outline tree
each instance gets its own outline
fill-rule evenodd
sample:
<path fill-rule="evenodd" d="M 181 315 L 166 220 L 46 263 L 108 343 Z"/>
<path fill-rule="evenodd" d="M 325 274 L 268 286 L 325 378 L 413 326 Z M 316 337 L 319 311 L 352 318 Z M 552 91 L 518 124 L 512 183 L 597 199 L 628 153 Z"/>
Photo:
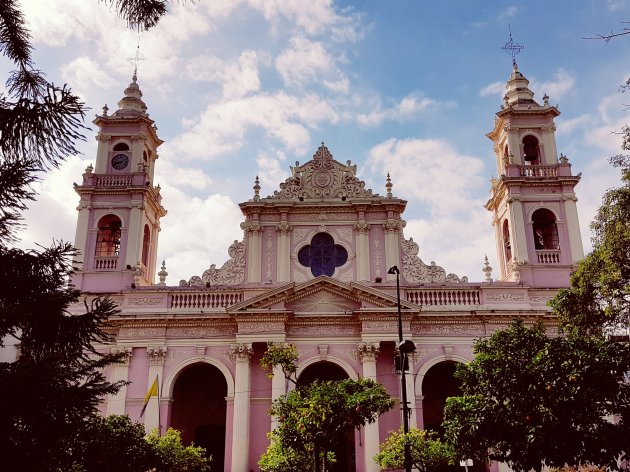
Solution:
<path fill-rule="evenodd" d="M 571 288 L 561 291 L 551 303 L 554 312 L 558 314 L 565 330 L 585 334 L 622 331 L 630 326 L 630 156 L 618 155 L 611 158 L 611 164 L 621 169 L 623 186 L 608 190 L 603 197 L 603 203 L 591 225 L 592 233 L 593 251 L 581 261 L 576 272 L 571 276 Z M 623 150 L 630 150 L 630 136 L 626 126 L 626 138 L 623 145 Z"/>
<path fill-rule="evenodd" d="M 85 419 L 85 426 L 78 431 L 73 440 L 71 449 L 72 465 L 69 470 L 76 472 L 84 471 L 89 472 L 128 472 L 147 471 L 157 465 L 157 452 L 153 446 L 145 437 L 145 430 L 142 424 L 132 422 L 127 415 L 112 415 L 107 417 L 95 416 Z"/>
<path fill-rule="evenodd" d="M 155 472 L 209 472 L 211 469 L 211 458 L 206 456 L 206 452 L 204 448 L 192 445 L 186 446 L 182 444 L 180 432 L 172 428 L 168 428 L 165 434 L 160 436 L 155 429 L 147 438 L 147 442 L 155 451 L 157 458 L 157 462 L 155 466 Z"/>
<path fill-rule="evenodd" d="M 328 463 L 335 460 L 334 454 L 331 450 L 349 431 L 374 421 L 379 415 L 393 407 L 395 403 L 383 386 L 370 379 L 362 378 L 356 381 L 349 379 L 334 381 L 316 381 L 307 385 L 300 385 L 274 401 L 269 414 L 278 417 L 278 427 L 270 433 L 271 444 L 258 463 L 263 472 L 287 472 L 291 470 L 313 470 L 320 472 L 322 464 L 325 472 Z M 268 368 L 279 365 L 288 379 L 297 385 L 295 377 L 297 357 L 297 350 L 294 345 L 276 345 L 269 343 L 267 352 L 261 358 L 261 366 Z"/>
<path fill-rule="evenodd" d="M 517 472 L 533 470 L 540 471 L 544 466 L 557 467 L 596 464 L 618 471 L 618 462 L 630 442 L 630 384 L 623 381 L 630 368 L 630 346 L 612 341 L 600 335 L 583 336 L 570 333 L 566 336 L 548 337 L 542 324 L 526 327 L 522 321 L 516 321 L 507 329 L 496 333 L 488 339 L 477 341 L 474 346 L 475 360 L 468 365 L 459 365 L 456 374 L 462 383 L 463 396 L 448 398 L 445 410 L 445 438 L 456 447 L 459 458 L 467 457 L 485 461 L 489 459 L 505 462 Z M 616 424 L 609 421 L 610 415 L 617 415 L 622 419 Z"/>
<path fill-rule="evenodd" d="M 78 316 L 69 314 L 68 307 L 79 302 L 79 293 L 67 284 L 74 249 L 68 243 L 54 243 L 51 247 L 25 251 L 13 247 L 22 212 L 36 196 L 31 186 L 48 168 L 57 166 L 67 157 L 78 154 L 75 142 L 83 140 L 85 106 L 67 85 L 57 86 L 47 81 L 44 73 L 34 66 L 30 36 L 18 0 L 0 1 L 0 51 L 16 68 L 8 77 L 5 93 L 0 93 L 0 349 L 7 336 L 16 337 L 20 344 L 20 358 L 14 363 L 0 363 L 0 449 L 3 453 L 4 464 L 17 470 L 71 470 L 72 439 L 94 418 L 100 397 L 117 392 L 122 383 L 108 383 L 102 372 L 104 367 L 119 360 L 119 356 L 99 353 L 94 347 L 110 340 L 103 330 L 103 322 L 117 311 L 110 300 L 96 299 L 86 306 L 85 314 Z M 146 28 L 153 26 L 166 11 L 167 2 L 163 0 L 104 0 L 133 27 Z"/>
<path fill-rule="evenodd" d="M 404 469 L 404 444 L 408 444 L 410 452 L 411 466 L 421 472 L 439 472 L 448 470 L 449 465 L 454 464 L 455 452 L 450 445 L 442 442 L 436 437 L 436 433 L 411 427 L 406 436 L 401 430 L 392 433 L 381 446 L 381 451 L 374 459 L 379 465 L 382 470 Z"/>

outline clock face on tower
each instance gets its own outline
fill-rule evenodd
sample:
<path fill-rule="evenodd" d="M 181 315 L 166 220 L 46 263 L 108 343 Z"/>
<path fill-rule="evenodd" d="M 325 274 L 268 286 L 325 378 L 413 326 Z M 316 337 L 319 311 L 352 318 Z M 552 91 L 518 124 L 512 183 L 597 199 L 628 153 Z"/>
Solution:
<path fill-rule="evenodd" d="M 111 163 L 112 167 L 117 170 L 122 170 L 126 168 L 128 166 L 129 160 L 128 156 L 124 154 L 117 154 L 112 158 Z"/>

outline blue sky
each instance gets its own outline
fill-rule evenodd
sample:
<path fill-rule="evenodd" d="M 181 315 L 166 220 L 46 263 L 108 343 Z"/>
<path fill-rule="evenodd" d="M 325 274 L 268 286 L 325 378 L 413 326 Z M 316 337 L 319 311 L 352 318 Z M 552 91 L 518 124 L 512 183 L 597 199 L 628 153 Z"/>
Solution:
<path fill-rule="evenodd" d="M 323 140 L 338 161 L 352 160 L 369 187 L 383 195 L 386 172 L 391 172 L 395 195 L 408 200 L 406 236 L 420 243 L 420 258 L 475 281 L 484 278 L 481 269 L 485 253 L 497 268 L 491 214 L 482 208 L 489 194 L 489 180 L 496 172 L 491 143 L 484 135 L 491 129 L 511 67 L 511 57 L 499 48 L 508 40 L 508 24 L 516 41 L 526 47 L 517 59 L 539 101 L 545 92 L 563 113 L 557 120 L 558 149 L 569 157 L 575 173 L 582 172 L 578 207 L 587 249 L 589 224 L 605 189 L 618 183 L 617 173 L 606 164 L 606 157 L 619 152 L 620 138 L 610 133 L 626 122 L 628 98 L 617 90 L 630 74 L 630 35 L 605 43 L 585 37 L 623 28 L 622 20 L 630 20 L 630 0 L 483 1 L 479 0 L 334 2 L 319 0 L 203 0 L 173 5 L 170 12 L 154 30 L 142 34 L 138 80 L 150 113 L 166 143 L 160 149 L 156 172 L 169 214 L 163 219 L 158 258 L 166 260 L 169 285 L 201 273 L 213 263 L 219 266 L 227 259 L 227 245 L 241 237 L 239 202 L 251 197 L 254 177 L 260 175 L 263 195 L 271 194 L 289 174 L 289 165 L 308 160 Z M 89 118 L 105 104 L 114 109 L 131 77 L 137 36 L 96 0 L 23 0 L 22 4 L 32 31 L 36 64 L 56 83 L 66 82 L 93 108 Z M 78 198 L 71 187 L 95 155 L 94 129 L 81 147 L 83 156 L 70 158 L 59 171 L 50 172 L 38 188 L 41 196 L 29 211 L 21 245 L 48 244 L 51 238 L 73 240 Z M 6 75 L 11 65 L 3 59 L 0 70 Z"/>

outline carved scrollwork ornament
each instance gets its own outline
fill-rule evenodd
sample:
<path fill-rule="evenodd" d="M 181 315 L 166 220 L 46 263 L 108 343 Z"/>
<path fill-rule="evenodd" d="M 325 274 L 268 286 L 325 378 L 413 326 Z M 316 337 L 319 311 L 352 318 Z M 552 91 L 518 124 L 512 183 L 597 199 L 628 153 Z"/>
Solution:
<path fill-rule="evenodd" d="M 401 236 L 402 262 L 402 274 L 404 279 L 410 283 L 417 283 L 430 282 L 439 283 L 443 282 L 452 283 L 463 283 L 468 282 L 467 277 L 459 277 L 452 273 L 447 275 L 445 270 L 442 267 L 438 266 L 432 261 L 430 265 L 426 265 L 417 255 L 419 251 L 419 246 L 411 238 L 408 240 Z"/>
<path fill-rule="evenodd" d="M 246 252 L 246 246 L 244 241 L 236 241 L 229 247 L 228 252 L 230 258 L 219 270 L 214 263 L 200 276 L 192 276 L 187 283 L 184 279 L 180 282 L 180 286 L 215 286 L 219 285 L 234 286 L 241 284 L 245 280 Z"/>

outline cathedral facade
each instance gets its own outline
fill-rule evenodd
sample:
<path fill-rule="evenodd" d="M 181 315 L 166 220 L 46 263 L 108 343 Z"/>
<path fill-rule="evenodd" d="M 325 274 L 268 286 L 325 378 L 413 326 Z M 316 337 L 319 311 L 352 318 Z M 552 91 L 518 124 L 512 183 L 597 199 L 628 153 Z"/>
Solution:
<path fill-rule="evenodd" d="M 527 80 L 515 66 L 507 83 L 505 96 L 490 133 L 499 177 L 491 180 L 491 196 L 486 205 L 495 233 L 500 272 L 494 281 L 486 260 L 484 281 L 470 281 L 420 258 L 418 244 L 404 235 L 406 201 L 393 193 L 392 181 L 386 176 L 383 196 L 365 187 L 351 161 L 339 162 L 322 142 L 310 161 L 290 167 L 291 174 L 270 197 L 261 197 L 257 180 L 250 200 L 241 203 L 243 238 L 227 248 L 228 261 L 173 285 L 167 284 L 165 266 L 156 260 L 161 217 L 167 214 L 153 177 L 161 142 L 150 118 L 135 76 L 113 114 L 106 109 L 96 118 L 98 147 L 95 166 L 88 166 L 76 190 L 80 197 L 75 245 L 81 251 L 72 283 L 88 297 L 108 296 L 118 302 L 121 312 L 109 321 L 115 343 L 105 348 L 126 353 L 126 363 L 109 367 L 109 381 L 130 381 L 118 394 L 103 400 L 103 414 L 127 414 L 134 420 L 140 416 L 146 393 L 157 378 L 160 396 L 151 398 L 142 419 L 148 429 L 174 427 L 182 431 L 184 440 L 206 447 L 214 457 L 215 470 L 239 472 L 258 471 L 257 461 L 268 445 L 267 434 L 275 424 L 268 412 L 273 400 L 293 388 L 278 371 L 270 380 L 258 363 L 269 342 L 295 344 L 299 352 L 298 375 L 299 381 L 368 377 L 381 382 L 393 397 L 400 399 L 401 381 L 394 365 L 399 337 L 397 315 L 400 306 L 403 338 L 412 341 L 417 349 L 409 358 L 406 384 L 411 426 L 439 429 L 445 398 L 458 392 L 453 376 L 456 363 L 472 361 L 472 342 L 507 326 L 514 318 L 556 325 L 546 305 L 559 288 L 568 286 L 569 276 L 583 256 L 574 189 L 579 180 L 565 157 L 556 150 L 554 118 L 560 113 L 544 96 L 542 105 L 535 100 Z M 400 428 L 402 412 L 396 407 L 365 427 L 348 434 L 347 441 L 337 446 L 337 471 L 379 471 L 373 458 L 390 431 Z"/>

